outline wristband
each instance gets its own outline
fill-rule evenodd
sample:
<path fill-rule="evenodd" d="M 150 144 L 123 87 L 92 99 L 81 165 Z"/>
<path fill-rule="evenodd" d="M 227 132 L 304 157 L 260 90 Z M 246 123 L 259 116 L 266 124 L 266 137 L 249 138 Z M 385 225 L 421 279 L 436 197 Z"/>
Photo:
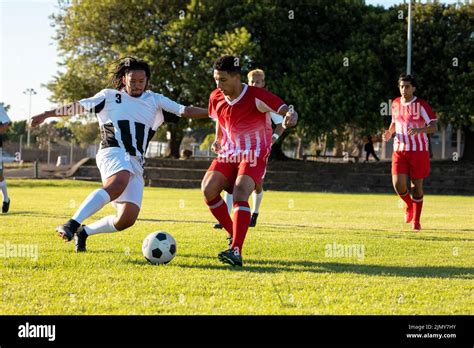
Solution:
<path fill-rule="evenodd" d="M 272 139 L 276 140 L 275 141 L 279 139 L 280 136 L 276 133 L 273 133 L 272 135 Z"/>

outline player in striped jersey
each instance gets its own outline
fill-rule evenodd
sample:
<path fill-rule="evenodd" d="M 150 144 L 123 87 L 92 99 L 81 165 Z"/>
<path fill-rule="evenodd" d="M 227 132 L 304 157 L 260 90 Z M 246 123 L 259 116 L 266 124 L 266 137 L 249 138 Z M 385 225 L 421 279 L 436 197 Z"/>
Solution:
<path fill-rule="evenodd" d="M 392 120 L 389 129 L 384 132 L 383 139 L 387 142 L 395 133 L 394 148 L 392 159 L 392 179 L 395 190 L 402 200 L 406 203 L 405 222 L 412 223 L 413 230 L 417 231 L 421 230 L 420 220 L 423 203 L 423 179 L 429 176 L 430 168 L 430 163 L 428 139 L 427 135 L 437 131 L 436 116 L 429 104 L 424 100 L 413 95 L 417 86 L 414 78 L 410 75 L 401 75 L 398 82 L 401 97 L 394 99 L 391 106 Z M 407 180 L 409 176 L 411 181 L 413 190 L 413 198 L 407 188 Z"/>
<path fill-rule="evenodd" d="M 249 227 L 256 227 L 260 207 L 263 197 L 263 177 L 262 182 L 256 185 L 255 189 L 252 193 L 252 213 Z M 278 140 L 285 130 L 282 125 L 283 117 L 275 112 L 267 112 L 267 127 L 272 128 L 273 123 L 275 126 L 271 139 L 272 145 Z M 256 69 L 250 71 L 247 75 L 248 81 L 248 85 L 261 88 L 265 88 L 266 86 L 264 70 Z M 233 195 L 225 191 L 224 195 L 224 199 L 227 205 L 230 215 L 233 203 Z M 220 143 L 221 137 L 220 126 L 217 123 L 216 141 Z M 222 225 L 220 223 L 216 223 L 213 228 L 222 229 Z"/>
<path fill-rule="evenodd" d="M 133 58 L 124 58 L 116 67 L 111 79 L 112 89 L 104 89 L 91 98 L 84 99 L 54 110 L 43 113 L 32 118 L 31 126 L 40 125 L 47 117 L 69 116 L 89 112 L 96 114 L 99 122 L 101 137 L 101 143 L 96 157 L 96 161 L 101 174 L 103 187 L 91 193 L 80 206 L 70 220 L 56 229 L 60 236 L 67 241 L 76 238 L 76 252 L 86 251 L 86 240 L 89 235 L 120 231 L 130 227 L 135 223 L 140 211 L 144 186 L 143 172 L 144 158 L 149 142 L 160 125 L 165 121 L 172 121 L 173 117 L 166 113 L 194 118 L 208 117 L 207 109 L 181 105 L 160 94 L 146 90 L 150 77 L 150 69 L 146 62 Z M 107 216 L 98 221 L 85 225 L 81 225 L 85 220 L 99 211 L 110 201 L 117 210 L 117 216 Z"/>
<path fill-rule="evenodd" d="M 10 199 L 8 195 L 7 186 L 6 180 L 3 175 L 3 141 L 2 136 L 8 129 L 11 121 L 2 105 L 0 105 L 0 188 L 2 192 L 3 198 L 2 209 L 2 213 L 6 213 L 9 211 L 10 203 Z"/>
<path fill-rule="evenodd" d="M 284 128 L 296 126 L 298 116 L 294 109 L 286 105 L 282 99 L 262 88 L 247 85 L 241 82 L 241 68 L 239 58 L 232 56 L 223 56 L 214 63 L 214 77 L 217 87 L 211 94 L 209 100 L 209 117 L 217 120 L 222 132 L 222 139 L 219 145 L 218 156 L 211 164 L 202 181 L 202 190 L 209 210 L 225 229 L 232 240 L 230 248 L 218 254 L 219 261 L 236 266 L 243 266 L 242 249 L 249 226 L 251 215 L 248 199 L 255 188 L 262 180 L 270 152 L 272 131 L 268 126 L 267 112 L 275 112 L 284 117 L 283 124 Z M 232 220 L 226 206 L 220 195 L 223 190 L 234 194 L 234 215 Z"/>

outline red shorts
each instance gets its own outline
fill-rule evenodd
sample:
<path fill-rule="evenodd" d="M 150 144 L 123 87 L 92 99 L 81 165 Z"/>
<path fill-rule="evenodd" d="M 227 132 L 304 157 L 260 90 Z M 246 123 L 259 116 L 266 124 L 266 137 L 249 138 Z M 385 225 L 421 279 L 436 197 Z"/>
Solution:
<path fill-rule="evenodd" d="M 257 186 L 261 183 L 265 174 L 269 153 L 267 155 L 251 158 L 244 158 L 241 160 L 235 157 L 223 158 L 215 158 L 208 169 L 208 172 L 215 171 L 221 172 L 227 179 L 230 185 L 226 192 L 232 193 L 235 182 L 238 176 L 246 175 L 252 178 Z"/>
<path fill-rule="evenodd" d="M 394 151 L 392 155 L 392 175 L 403 174 L 408 175 L 412 179 L 423 179 L 429 176 L 430 170 L 430 159 L 428 151 Z"/>

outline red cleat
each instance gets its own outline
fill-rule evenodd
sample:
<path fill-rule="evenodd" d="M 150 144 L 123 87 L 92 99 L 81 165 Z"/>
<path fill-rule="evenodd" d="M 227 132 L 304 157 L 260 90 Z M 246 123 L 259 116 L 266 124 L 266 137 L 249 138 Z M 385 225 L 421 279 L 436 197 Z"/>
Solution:
<path fill-rule="evenodd" d="M 411 206 L 409 207 L 407 207 L 405 213 L 405 223 L 410 223 L 413 219 L 413 207 Z"/>
<path fill-rule="evenodd" d="M 421 229 L 421 224 L 418 222 L 413 222 L 412 229 L 415 231 L 420 231 Z"/>

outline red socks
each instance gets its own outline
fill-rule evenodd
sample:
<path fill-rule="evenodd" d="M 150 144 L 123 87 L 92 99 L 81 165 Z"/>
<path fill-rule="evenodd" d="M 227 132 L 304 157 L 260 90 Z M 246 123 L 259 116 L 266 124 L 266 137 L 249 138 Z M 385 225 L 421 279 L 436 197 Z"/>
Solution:
<path fill-rule="evenodd" d="M 231 237 L 233 234 L 233 224 L 228 211 L 228 207 L 220 195 L 215 198 L 211 200 L 206 202 L 211 212 L 228 233 Z"/>
<path fill-rule="evenodd" d="M 231 246 L 231 250 L 237 247 L 240 254 L 242 254 L 242 247 L 248 230 L 251 217 L 251 211 L 248 202 L 244 201 L 234 202 L 233 208 L 234 207 L 233 235 L 233 242 Z"/>
<path fill-rule="evenodd" d="M 414 216 L 413 221 L 419 223 L 421 215 L 423 203 L 423 196 L 419 197 L 413 197 L 413 202 Z"/>
<path fill-rule="evenodd" d="M 399 194 L 399 197 L 406 203 L 407 207 L 412 207 L 413 205 L 413 201 L 408 190 L 403 194 Z"/>

